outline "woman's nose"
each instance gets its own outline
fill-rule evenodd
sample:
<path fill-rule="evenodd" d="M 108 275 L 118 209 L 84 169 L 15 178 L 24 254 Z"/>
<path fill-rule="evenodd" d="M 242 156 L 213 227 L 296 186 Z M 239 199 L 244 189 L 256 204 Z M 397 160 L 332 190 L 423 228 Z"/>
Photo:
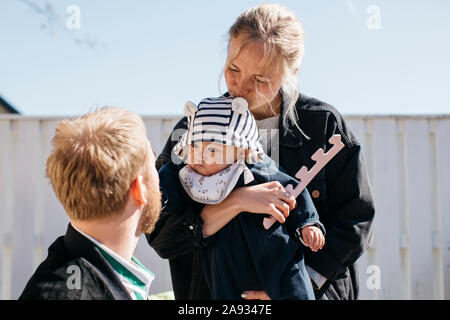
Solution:
<path fill-rule="evenodd" d="M 244 97 L 250 93 L 252 89 L 253 83 L 250 81 L 252 80 L 241 80 L 236 83 L 235 90 L 235 96 L 240 97 Z"/>

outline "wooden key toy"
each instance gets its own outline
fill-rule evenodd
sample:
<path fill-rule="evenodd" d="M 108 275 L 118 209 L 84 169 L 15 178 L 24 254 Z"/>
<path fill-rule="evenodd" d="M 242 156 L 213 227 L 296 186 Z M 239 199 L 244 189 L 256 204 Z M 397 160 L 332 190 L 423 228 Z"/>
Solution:
<path fill-rule="evenodd" d="M 306 166 L 302 166 L 295 176 L 299 180 L 299 184 L 294 188 L 290 184 L 285 187 L 286 191 L 296 198 L 300 195 L 300 194 L 311 181 L 318 173 L 339 151 L 343 149 L 344 145 L 341 139 L 341 135 L 335 134 L 329 139 L 329 143 L 333 145 L 325 154 L 323 149 L 319 148 L 310 158 L 316 162 L 312 168 L 309 171 Z M 269 229 L 277 220 L 273 217 L 268 218 L 264 218 L 263 223 L 265 229 Z"/>

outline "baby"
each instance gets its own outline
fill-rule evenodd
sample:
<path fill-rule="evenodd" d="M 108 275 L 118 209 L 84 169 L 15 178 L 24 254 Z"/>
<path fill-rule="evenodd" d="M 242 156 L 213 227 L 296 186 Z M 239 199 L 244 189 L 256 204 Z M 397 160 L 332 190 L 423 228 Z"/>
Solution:
<path fill-rule="evenodd" d="M 199 214 L 204 204 L 213 204 L 220 203 L 236 188 L 272 181 L 278 181 L 284 186 L 291 184 L 295 187 L 299 182 L 279 170 L 273 160 L 264 154 L 255 120 L 248 108 L 247 102 L 242 98 L 234 98 L 221 97 L 203 99 L 197 108 L 193 103 L 187 102 L 184 109 L 188 123 L 187 130 L 174 147 L 173 152 L 187 164 L 168 163 L 160 169 L 161 190 L 167 202 L 161 214 L 178 207 L 180 212 L 189 208 L 196 208 Z M 321 249 L 324 243 L 324 230 L 309 194 L 306 189 L 297 197 L 297 207 L 291 211 L 284 224 L 276 223 L 266 230 L 263 225 L 264 215 L 242 212 L 221 229 L 213 235 L 196 241 L 203 251 L 203 270 L 213 299 L 240 299 L 242 292 L 250 290 L 263 290 L 273 299 L 314 299 L 312 285 L 304 264 L 302 244 L 315 251 Z M 188 196 L 179 195 L 184 191 Z M 314 235 L 319 235 L 313 242 Z"/>

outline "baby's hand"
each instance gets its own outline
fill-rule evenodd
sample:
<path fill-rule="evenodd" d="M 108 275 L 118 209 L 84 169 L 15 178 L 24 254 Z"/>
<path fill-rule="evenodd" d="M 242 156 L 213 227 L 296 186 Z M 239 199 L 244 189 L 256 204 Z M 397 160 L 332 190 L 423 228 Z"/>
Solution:
<path fill-rule="evenodd" d="M 308 226 L 303 227 L 301 231 L 302 235 L 302 239 L 305 244 L 314 252 L 318 251 L 319 250 L 323 247 L 325 243 L 325 239 L 323 234 L 321 230 L 317 227 L 312 225 Z"/>

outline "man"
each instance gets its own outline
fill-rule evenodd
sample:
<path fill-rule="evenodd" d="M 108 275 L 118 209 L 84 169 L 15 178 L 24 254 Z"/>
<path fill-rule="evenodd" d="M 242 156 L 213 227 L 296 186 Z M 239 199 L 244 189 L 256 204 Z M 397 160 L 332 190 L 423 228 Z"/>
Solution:
<path fill-rule="evenodd" d="M 64 120 L 58 124 L 53 142 L 53 149 L 47 160 L 46 172 L 57 197 L 62 204 L 70 219 L 66 234 L 60 237 L 49 247 L 48 256 L 40 265 L 29 281 L 19 299 L 147 299 L 150 284 L 154 275 L 133 256 L 140 234 L 152 232 L 161 208 L 161 195 L 159 189 L 159 180 L 155 165 L 155 157 L 147 138 L 145 125 L 138 115 L 120 108 L 106 107 L 74 120 Z"/>

